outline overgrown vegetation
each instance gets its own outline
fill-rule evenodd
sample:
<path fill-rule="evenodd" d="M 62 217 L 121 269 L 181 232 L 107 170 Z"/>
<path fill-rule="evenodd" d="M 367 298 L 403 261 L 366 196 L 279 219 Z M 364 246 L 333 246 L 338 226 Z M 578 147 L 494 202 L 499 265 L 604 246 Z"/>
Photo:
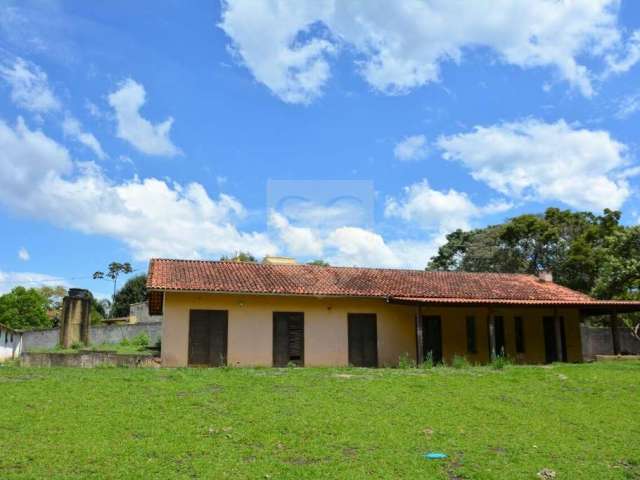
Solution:
<path fill-rule="evenodd" d="M 129 369 L 117 368 L 79 369 L 34 369 L 0 366 L 0 445 L 0 476 L 4 479 L 63 478 L 152 478 L 173 479 L 194 478 L 283 479 L 324 478 L 367 479 L 374 478 L 485 479 L 535 479 L 543 469 L 555 472 L 558 479 L 626 480 L 640 477 L 640 450 L 638 446 L 637 402 L 640 397 L 640 363 L 631 361 L 603 364 L 506 367 L 496 371 L 489 366 L 458 369 L 443 367 L 428 369 Z M 444 452 L 450 457 L 440 461 L 425 460 L 424 453 Z"/>

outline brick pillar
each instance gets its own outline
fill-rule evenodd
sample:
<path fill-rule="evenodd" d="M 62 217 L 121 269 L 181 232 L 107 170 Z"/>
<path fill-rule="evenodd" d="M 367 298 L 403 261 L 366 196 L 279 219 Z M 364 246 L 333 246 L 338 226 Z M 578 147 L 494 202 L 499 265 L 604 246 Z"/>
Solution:
<path fill-rule="evenodd" d="M 62 316 L 60 327 L 60 345 L 67 349 L 74 343 L 79 342 L 88 345 L 90 340 L 89 336 L 90 322 L 91 295 L 88 290 L 72 288 L 63 300 Z"/>

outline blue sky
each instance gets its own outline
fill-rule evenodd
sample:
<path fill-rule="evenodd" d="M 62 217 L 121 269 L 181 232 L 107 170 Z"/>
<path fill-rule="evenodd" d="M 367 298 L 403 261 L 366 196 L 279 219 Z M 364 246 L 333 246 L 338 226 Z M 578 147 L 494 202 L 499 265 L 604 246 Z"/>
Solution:
<path fill-rule="evenodd" d="M 487 225 L 524 212 L 540 212 L 550 206 L 599 212 L 604 208 L 622 209 L 625 224 L 638 224 L 638 120 L 640 116 L 640 5 L 630 1 L 495 1 L 489 11 L 478 2 L 450 1 L 348 2 L 339 0 L 297 1 L 212 1 L 4 2 L 0 6 L 0 232 L 0 292 L 17 284 L 64 283 L 108 295 L 108 284 L 90 280 L 91 273 L 114 261 L 130 261 L 142 272 L 149 257 L 217 258 L 238 250 L 294 256 L 301 260 L 325 258 L 333 264 L 423 268 L 449 230 Z"/>

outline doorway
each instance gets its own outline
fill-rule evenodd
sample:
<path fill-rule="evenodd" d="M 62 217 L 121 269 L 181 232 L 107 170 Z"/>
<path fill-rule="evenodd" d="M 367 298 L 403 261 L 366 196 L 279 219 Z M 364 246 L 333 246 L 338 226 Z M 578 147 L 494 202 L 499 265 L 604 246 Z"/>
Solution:
<path fill-rule="evenodd" d="M 377 339 L 377 318 L 375 314 L 348 314 L 348 346 L 349 364 L 358 367 L 378 367 Z"/>
<path fill-rule="evenodd" d="M 290 364 L 300 366 L 304 366 L 304 314 L 301 312 L 274 312 L 273 317 L 273 364 L 277 367 L 284 367 Z"/>
<path fill-rule="evenodd" d="M 566 341 L 564 321 L 563 317 L 558 317 L 559 327 L 559 333 L 556 327 L 556 317 L 544 317 L 543 320 L 544 338 L 545 352 L 545 363 L 551 363 L 559 361 L 566 361 L 567 357 L 566 346 Z M 558 332 L 560 336 L 560 351 L 558 347 Z"/>
<path fill-rule="evenodd" d="M 443 359 L 442 337 L 441 320 L 441 316 L 423 316 L 423 351 L 426 359 L 430 354 L 433 365 L 442 363 Z"/>
<path fill-rule="evenodd" d="M 220 310 L 190 310 L 188 360 L 189 366 L 209 366 L 214 367 L 226 365 L 227 361 L 228 317 L 228 312 Z"/>

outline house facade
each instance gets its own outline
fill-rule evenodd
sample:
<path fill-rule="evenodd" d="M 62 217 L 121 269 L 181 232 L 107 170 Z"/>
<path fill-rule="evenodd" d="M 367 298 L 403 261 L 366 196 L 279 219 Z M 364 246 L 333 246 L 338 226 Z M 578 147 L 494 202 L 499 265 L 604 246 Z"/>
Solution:
<path fill-rule="evenodd" d="M 22 349 L 22 333 L 0 323 L 0 362 L 17 358 L 20 356 Z"/>
<path fill-rule="evenodd" d="M 164 366 L 285 366 L 291 364 L 303 366 L 394 366 L 402 359 L 451 363 L 455 355 L 466 357 L 471 363 L 485 363 L 500 354 L 520 363 L 578 362 L 582 360 L 580 322 L 585 315 L 640 310 L 640 303 L 600 301 L 534 276 L 522 275 L 423 271 L 299 265 L 153 259 L 150 263 L 148 279 L 149 303 L 152 314 L 163 313 L 162 360 Z"/>

